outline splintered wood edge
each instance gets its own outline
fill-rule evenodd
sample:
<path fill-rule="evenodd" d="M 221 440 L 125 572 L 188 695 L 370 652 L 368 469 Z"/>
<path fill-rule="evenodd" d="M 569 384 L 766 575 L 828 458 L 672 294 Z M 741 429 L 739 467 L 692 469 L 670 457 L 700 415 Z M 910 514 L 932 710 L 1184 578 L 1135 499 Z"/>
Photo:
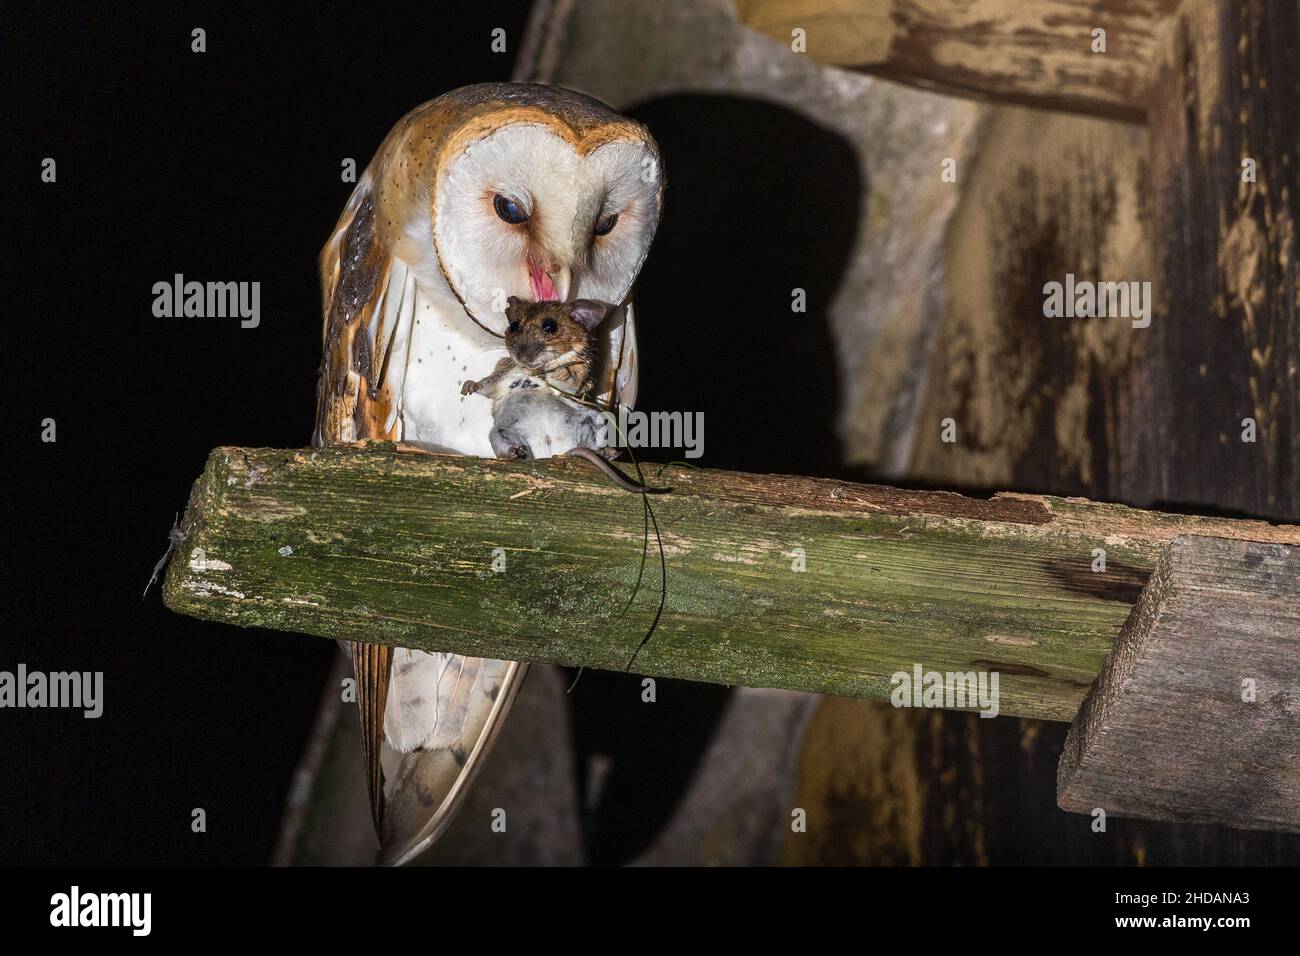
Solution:
<path fill-rule="evenodd" d="M 1082 765 L 1085 751 L 1101 734 L 1109 716 L 1111 703 L 1119 699 L 1132 676 L 1147 640 L 1157 624 L 1167 596 L 1171 591 L 1174 554 L 1174 541 L 1163 549 L 1154 569 L 1122 628 L 1104 665 L 1071 725 L 1058 763 L 1057 780 L 1057 803 L 1064 810 L 1089 813 L 1093 808 L 1084 806 L 1068 788 Z"/>

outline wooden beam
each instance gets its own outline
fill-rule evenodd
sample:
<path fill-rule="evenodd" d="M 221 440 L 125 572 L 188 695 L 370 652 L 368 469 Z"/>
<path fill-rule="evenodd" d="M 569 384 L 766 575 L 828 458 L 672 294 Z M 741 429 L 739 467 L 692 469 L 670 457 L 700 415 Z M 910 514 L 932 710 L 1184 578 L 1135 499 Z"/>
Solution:
<path fill-rule="evenodd" d="M 1163 556 L 1067 738 L 1058 771 L 1058 805 L 1083 814 L 1102 808 L 1109 815 L 1300 832 L 1300 547 L 1179 536 Z"/>
<path fill-rule="evenodd" d="M 806 53 L 820 62 L 852 68 L 946 93 L 1140 122 L 1146 113 L 1154 56 L 1162 28 L 1182 0 L 835 0 L 732 0 L 741 21 L 789 47 L 794 29 L 806 31 Z M 1093 30 L 1105 29 L 1105 52 L 1093 52 Z"/>
<path fill-rule="evenodd" d="M 667 554 L 668 598 L 658 630 L 636 659 L 638 673 L 887 700 L 897 671 L 999 671 L 1001 713 L 1071 720 L 1166 542 L 1185 532 L 1300 545 L 1300 527 L 1155 513 L 1073 499 L 1011 494 L 984 499 L 817 479 L 670 468 L 655 478 L 676 488 L 653 501 Z M 642 561 L 642 497 L 616 489 L 585 462 L 562 459 L 531 463 L 435 456 L 374 445 L 313 450 L 217 448 L 194 488 L 163 592 L 168 606 L 183 613 L 238 624 L 498 658 L 624 669 L 659 605 L 658 554 L 653 549 L 643 589 L 622 618 Z M 1106 571 L 1093 573 L 1094 548 L 1106 549 Z"/>

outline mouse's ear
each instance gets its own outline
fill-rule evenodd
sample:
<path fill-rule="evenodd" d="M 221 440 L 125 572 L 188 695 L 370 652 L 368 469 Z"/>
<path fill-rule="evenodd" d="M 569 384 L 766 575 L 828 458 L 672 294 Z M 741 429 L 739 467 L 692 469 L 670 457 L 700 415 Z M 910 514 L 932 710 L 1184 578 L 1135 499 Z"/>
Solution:
<path fill-rule="evenodd" d="M 506 312 L 509 312 L 510 310 L 526 304 L 523 300 L 516 296 L 508 296 L 507 303 Z"/>
<path fill-rule="evenodd" d="M 592 300 L 580 299 L 570 302 L 568 307 L 572 318 L 590 332 L 600 325 L 611 312 L 614 307 L 609 304 Z"/>

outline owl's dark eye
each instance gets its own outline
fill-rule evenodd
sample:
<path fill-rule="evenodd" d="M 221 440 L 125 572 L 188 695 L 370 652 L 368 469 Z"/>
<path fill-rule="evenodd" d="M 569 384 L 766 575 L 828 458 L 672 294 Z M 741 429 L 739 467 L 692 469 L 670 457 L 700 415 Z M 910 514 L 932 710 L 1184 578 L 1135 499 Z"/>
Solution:
<path fill-rule="evenodd" d="M 599 219 L 594 229 L 595 236 L 603 236 L 611 232 L 617 222 L 618 218 L 618 214 L 612 214 Z"/>
<path fill-rule="evenodd" d="M 518 333 L 520 326 L 520 322 L 517 320 L 510 322 L 508 326 L 508 331 L 512 333 Z"/>
<path fill-rule="evenodd" d="M 554 334 L 557 330 L 557 324 L 555 320 L 548 318 L 541 323 L 541 327 L 544 333 L 549 334 Z"/>
<path fill-rule="evenodd" d="M 494 209 L 499 218 L 510 224 L 519 224 L 527 221 L 528 217 L 518 203 L 497 193 L 494 197 Z"/>

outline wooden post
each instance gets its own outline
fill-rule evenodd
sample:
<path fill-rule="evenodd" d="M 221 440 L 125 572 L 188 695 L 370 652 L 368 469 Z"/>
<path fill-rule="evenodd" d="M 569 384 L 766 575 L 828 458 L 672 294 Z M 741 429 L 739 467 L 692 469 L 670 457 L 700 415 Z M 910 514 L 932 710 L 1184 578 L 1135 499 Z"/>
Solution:
<path fill-rule="evenodd" d="M 1010 494 L 984 499 L 815 479 L 671 468 L 654 477 L 676 488 L 654 502 L 667 556 L 668 598 L 659 627 L 636 661 L 639 673 L 888 700 L 895 672 L 999 672 L 1000 713 L 1071 720 L 1166 542 L 1186 532 L 1300 545 L 1300 527 L 1145 512 L 1075 499 Z M 390 446 L 309 450 L 217 448 L 195 486 L 163 593 L 169 607 L 192 615 L 239 624 L 498 658 L 624 669 L 659 603 L 658 553 L 652 541 L 645 583 L 624 617 L 642 561 L 643 499 L 615 488 L 584 462 L 558 458 L 529 464 L 400 452 Z"/>
<path fill-rule="evenodd" d="M 1300 832 L 1300 547 L 1179 536 L 1162 557 L 1067 737 L 1058 772 L 1058 804 L 1069 811 L 1198 823 L 1225 823 L 1244 828 Z"/>

